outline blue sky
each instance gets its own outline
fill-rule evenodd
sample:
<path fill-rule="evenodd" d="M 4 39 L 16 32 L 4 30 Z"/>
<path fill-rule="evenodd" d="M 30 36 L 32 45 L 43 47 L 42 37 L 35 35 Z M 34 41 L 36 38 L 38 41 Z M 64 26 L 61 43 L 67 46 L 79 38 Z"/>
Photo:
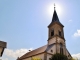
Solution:
<path fill-rule="evenodd" d="M 13 51 L 13 53 L 17 51 L 17 50 L 24 49 L 35 49 L 46 44 L 47 44 L 48 36 L 48 29 L 47 27 L 50 23 L 52 19 L 52 16 L 48 13 L 47 9 L 50 3 L 51 4 L 60 4 L 62 8 L 63 12 L 62 10 L 61 15 L 58 15 L 60 21 L 64 26 L 64 34 L 66 41 L 66 46 L 70 53 L 73 54 L 79 54 L 80 52 L 80 47 L 79 49 L 80 43 L 80 24 L 79 26 L 80 22 L 80 0 L 0 0 L 0 40 L 7 42 L 7 48 L 9 51 Z M 13 57 L 4 53 L 3 56 L 4 60 L 14 60 L 17 59 Z"/>

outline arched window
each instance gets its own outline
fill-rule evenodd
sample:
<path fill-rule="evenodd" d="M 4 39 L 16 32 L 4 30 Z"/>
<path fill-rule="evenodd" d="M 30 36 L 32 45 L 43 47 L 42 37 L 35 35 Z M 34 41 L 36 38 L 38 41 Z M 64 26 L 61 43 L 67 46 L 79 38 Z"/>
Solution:
<path fill-rule="evenodd" d="M 51 36 L 54 36 L 54 30 L 51 31 Z"/>
<path fill-rule="evenodd" d="M 60 45 L 60 54 L 63 54 L 63 46 L 61 42 Z"/>

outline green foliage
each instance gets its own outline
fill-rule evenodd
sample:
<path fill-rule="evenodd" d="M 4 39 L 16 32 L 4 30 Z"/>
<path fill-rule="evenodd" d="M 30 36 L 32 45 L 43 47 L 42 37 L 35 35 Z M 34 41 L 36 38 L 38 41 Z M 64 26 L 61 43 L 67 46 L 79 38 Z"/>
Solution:
<path fill-rule="evenodd" d="M 72 60 L 76 60 L 73 58 L 69 59 Z"/>
<path fill-rule="evenodd" d="M 78 60 L 78 58 L 72 58 L 69 60 Z"/>
<path fill-rule="evenodd" d="M 56 53 L 58 54 L 54 54 L 51 58 L 50 60 L 68 60 L 67 56 L 66 56 L 62 54 Z"/>

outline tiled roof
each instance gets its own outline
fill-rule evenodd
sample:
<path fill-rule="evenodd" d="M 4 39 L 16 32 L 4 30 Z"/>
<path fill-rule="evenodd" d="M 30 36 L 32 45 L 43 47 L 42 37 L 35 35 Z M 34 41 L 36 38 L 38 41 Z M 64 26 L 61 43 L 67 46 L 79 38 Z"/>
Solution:
<path fill-rule="evenodd" d="M 19 60 L 22 59 L 35 55 L 41 53 L 46 52 L 55 44 L 50 44 L 52 45 L 45 45 L 41 47 L 29 52 L 25 54 L 19 58 L 18 57 Z"/>
<path fill-rule="evenodd" d="M 20 56 L 19 60 L 25 58 L 35 55 L 41 53 L 45 51 L 47 47 L 47 45 L 43 46 L 37 49 L 31 51 L 25 54 L 21 57 Z"/>
<path fill-rule="evenodd" d="M 45 51 L 47 52 L 51 47 L 54 47 L 52 46 L 56 43 L 52 44 L 48 45 L 48 46 Z"/>

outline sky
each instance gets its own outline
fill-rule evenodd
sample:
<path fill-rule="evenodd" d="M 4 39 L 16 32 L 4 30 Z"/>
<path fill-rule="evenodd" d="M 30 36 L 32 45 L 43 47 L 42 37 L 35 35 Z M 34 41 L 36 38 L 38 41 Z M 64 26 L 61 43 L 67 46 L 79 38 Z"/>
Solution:
<path fill-rule="evenodd" d="M 29 50 L 33 50 L 37 48 L 47 44 L 48 36 L 48 29 L 47 27 L 50 23 L 52 19 L 52 15 L 48 12 L 51 12 L 49 11 L 49 7 L 55 3 L 56 6 L 58 5 L 61 10 L 60 14 L 58 14 L 59 19 L 60 21 L 64 26 L 64 34 L 66 42 L 66 46 L 68 50 L 71 54 L 71 55 L 80 59 L 80 46 L 79 48 L 80 44 L 80 24 L 79 26 L 80 22 L 80 0 L 0 0 L 0 40 L 3 41 L 7 42 L 7 48 L 5 50 L 1 59 L 6 60 L 16 60 L 17 58 L 18 57 L 24 54 Z M 56 7 L 57 10 L 56 10 L 58 13 L 59 9 Z M 53 6 L 52 8 L 54 8 Z"/>

